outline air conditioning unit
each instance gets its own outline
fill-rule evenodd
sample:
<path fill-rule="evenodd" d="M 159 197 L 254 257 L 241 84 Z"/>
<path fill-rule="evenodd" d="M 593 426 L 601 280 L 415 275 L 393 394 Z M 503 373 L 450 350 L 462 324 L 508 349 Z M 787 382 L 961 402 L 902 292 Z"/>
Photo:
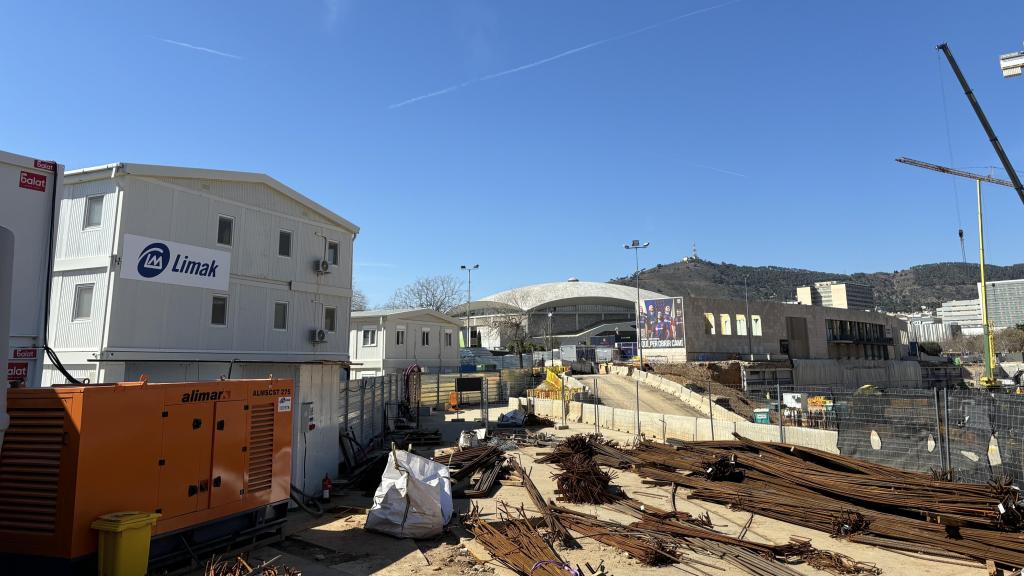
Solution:
<path fill-rule="evenodd" d="M 322 329 L 311 329 L 310 336 L 311 342 L 315 344 L 320 343 L 325 343 L 327 340 L 327 332 Z"/>
<path fill-rule="evenodd" d="M 325 259 L 319 259 L 314 262 L 314 269 L 317 274 L 326 274 L 330 273 L 330 267 L 331 265 L 329 261 Z"/>

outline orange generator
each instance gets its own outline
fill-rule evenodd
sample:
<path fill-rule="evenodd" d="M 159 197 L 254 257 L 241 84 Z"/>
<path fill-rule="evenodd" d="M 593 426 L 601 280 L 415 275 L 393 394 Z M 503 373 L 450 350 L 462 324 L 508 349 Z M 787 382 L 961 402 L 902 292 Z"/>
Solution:
<path fill-rule="evenodd" d="M 61 386 L 7 391 L 11 423 L 0 450 L 0 572 L 7 574 L 82 574 L 96 571 L 97 534 L 89 525 L 102 514 L 124 511 L 153 512 L 161 514 L 152 534 L 150 569 L 279 533 L 286 515 L 290 489 L 293 382 L 287 378 L 177 383 L 128 382 L 108 385 Z"/>

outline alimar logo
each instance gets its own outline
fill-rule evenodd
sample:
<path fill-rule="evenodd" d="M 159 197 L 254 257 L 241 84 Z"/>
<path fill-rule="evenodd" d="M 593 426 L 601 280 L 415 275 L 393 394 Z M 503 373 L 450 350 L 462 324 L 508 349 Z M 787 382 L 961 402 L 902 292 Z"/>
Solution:
<path fill-rule="evenodd" d="M 145 278 L 152 278 L 162 273 L 166 268 L 170 261 L 170 251 L 166 244 L 159 242 L 153 242 L 146 247 L 141 253 L 138 260 L 137 270 L 140 275 Z"/>

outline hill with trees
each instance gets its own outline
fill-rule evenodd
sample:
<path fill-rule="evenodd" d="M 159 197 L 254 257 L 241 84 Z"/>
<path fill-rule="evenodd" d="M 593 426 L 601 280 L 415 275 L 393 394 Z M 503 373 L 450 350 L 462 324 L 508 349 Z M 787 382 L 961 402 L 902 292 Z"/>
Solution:
<path fill-rule="evenodd" d="M 893 312 L 912 312 L 923 306 L 934 308 L 944 301 L 977 298 L 978 264 L 952 262 L 918 265 L 901 271 L 842 274 L 773 266 L 745 266 L 690 258 L 686 260 L 669 264 L 660 264 L 643 272 L 641 276 L 641 287 L 672 296 L 716 297 L 742 299 L 744 294 L 744 278 L 747 277 L 750 299 L 796 301 L 796 287 L 829 280 L 855 282 L 873 287 L 876 307 Z M 992 281 L 1024 278 L 1024 263 L 1007 266 L 986 265 L 986 279 Z M 635 276 L 612 279 L 612 283 L 631 285 L 635 284 Z"/>

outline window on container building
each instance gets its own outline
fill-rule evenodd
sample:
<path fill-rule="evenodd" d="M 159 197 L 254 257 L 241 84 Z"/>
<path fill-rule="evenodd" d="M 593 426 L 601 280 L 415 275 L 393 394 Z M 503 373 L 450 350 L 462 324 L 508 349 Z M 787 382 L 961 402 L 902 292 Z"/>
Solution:
<path fill-rule="evenodd" d="M 274 313 L 273 326 L 275 330 L 287 330 L 288 302 L 275 302 L 274 307 Z"/>
<path fill-rule="evenodd" d="M 94 284 L 82 284 L 75 287 L 75 294 L 73 311 L 72 316 L 72 321 L 82 321 L 91 319 L 91 310 L 93 298 Z"/>
<path fill-rule="evenodd" d="M 427 347 L 430 346 L 430 334 L 429 329 L 423 329 L 421 333 L 421 346 Z"/>
<path fill-rule="evenodd" d="M 396 345 L 401 346 L 405 344 L 406 331 L 404 326 L 398 326 L 396 332 Z"/>
<path fill-rule="evenodd" d="M 451 347 L 452 345 L 453 339 L 453 335 L 452 331 L 449 330 L 445 332 L 445 346 L 447 347 Z"/>
<path fill-rule="evenodd" d="M 336 332 L 337 326 L 336 327 L 337 317 L 337 307 L 324 307 L 324 329 L 329 332 Z"/>
<path fill-rule="evenodd" d="M 329 241 L 327 244 L 327 258 L 328 262 L 332 265 L 339 265 L 339 242 Z"/>
<path fill-rule="evenodd" d="M 101 226 L 102 222 L 102 215 L 104 195 L 89 196 L 86 200 L 85 212 L 84 216 L 83 229 L 96 228 Z"/>
<path fill-rule="evenodd" d="M 232 217 L 220 215 L 218 219 L 217 240 L 217 244 L 225 246 L 232 246 L 233 238 L 233 224 L 234 220 Z"/>
<path fill-rule="evenodd" d="M 279 239 L 278 252 L 279 256 L 290 257 L 292 253 L 292 232 L 285 230 L 279 230 Z"/>
<path fill-rule="evenodd" d="M 227 296 L 221 295 L 215 295 L 212 297 L 211 312 L 211 324 L 215 326 L 227 326 Z"/>
<path fill-rule="evenodd" d="M 753 336 L 762 336 L 762 328 L 761 319 L 759 315 L 751 315 L 751 332 Z"/>
<path fill-rule="evenodd" d="M 721 335 L 732 335 L 731 322 L 731 318 L 729 314 L 724 314 L 720 314 Z"/>
<path fill-rule="evenodd" d="M 362 346 L 376 346 L 376 339 L 377 331 L 374 329 L 362 329 Z"/>

